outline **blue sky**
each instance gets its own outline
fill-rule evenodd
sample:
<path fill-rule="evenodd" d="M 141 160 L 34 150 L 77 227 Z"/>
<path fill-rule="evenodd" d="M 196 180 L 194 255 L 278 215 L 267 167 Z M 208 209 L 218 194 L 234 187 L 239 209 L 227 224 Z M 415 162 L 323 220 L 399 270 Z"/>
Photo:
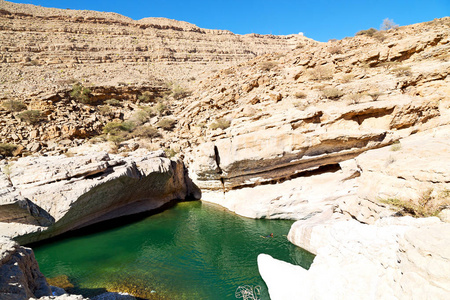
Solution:
<path fill-rule="evenodd" d="M 409 0 L 382 0 L 374 1 L 370 0 L 328 1 L 321 0 L 299 1 L 273 0 L 246 1 L 242 0 L 174 0 L 170 1 L 164 0 L 155 1 L 135 0 L 120 1 L 112 0 L 74 0 L 70 1 L 34 0 L 11 1 L 13 2 L 28 3 L 49 7 L 80 9 L 115 12 L 137 20 L 146 17 L 163 17 L 190 22 L 202 28 L 215 29 L 226 29 L 239 34 L 254 33 L 282 35 L 303 32 L 305 36 L 324 42 L 334 38 L 339 39 L 349 36 L 353 36 L 357 31 L 373 27 L 378 29 L 384 18 L 389 18 L 399 25 L 405 25 L 427 21 L 450 15 L 450 0 L 429 0 L 425 1 Z"/>

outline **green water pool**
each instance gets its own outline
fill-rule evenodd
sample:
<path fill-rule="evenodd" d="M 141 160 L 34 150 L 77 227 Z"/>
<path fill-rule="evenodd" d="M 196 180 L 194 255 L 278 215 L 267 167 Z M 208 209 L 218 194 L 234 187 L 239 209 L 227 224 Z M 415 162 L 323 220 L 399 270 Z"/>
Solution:
<path fill-rule="evenodd" d="M 267 289 L 257 269 L 257 254 L 266 253 L 276 258 L 308 268 L 312 262 L 313 255 L 289 243 L 286 236 L 293 222 L 285 220 L 255 220 L 241 217 L 215 205 L 195 201 L 178 203 L 173 207 L 157 214 L 120 219 L 87 228 L 44 243 L 32 245 L 42 273 L 48 278 L 66 275 L 74 287 L 71 292 L 91 296 L 107 291 L 123 291 L 138 292 L 139 296 L 151 299 L 237 299 L 235 293 L 239 286 L 261 286 L 261 299 L 269 299 Z M 271 233 L 273 237 L 266 237 Z"/>

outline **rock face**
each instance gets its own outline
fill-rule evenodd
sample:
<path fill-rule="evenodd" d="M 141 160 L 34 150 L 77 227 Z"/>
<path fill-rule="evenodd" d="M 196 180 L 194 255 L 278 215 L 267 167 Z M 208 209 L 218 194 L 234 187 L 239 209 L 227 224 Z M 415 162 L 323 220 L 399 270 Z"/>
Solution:
<path fill-rule="evenodd" d="M 33 251 L 29 248 L 19 246 L 16 242 L 4 237 L 0 237 L 0 298 L 3 300 L 25 300 L 34 297 L 38 298 L 44 296 L 51 295 L 51 290 L 47 283 L 45 278 L 39 270 L 38 264 L 34 257 Z"/>
<path fill-rule="evenodd" d="M 378 299 L 446 299 L 450 291 L 449 239 L 442 238 L 450 233 L 450 224 L 441 222 L 437 218 L 415 219 L 405 217 L 401 218 L 388 218 L 378 221 L 373 225 L 365 225 L 354 220 L 340 221 L 315 225 L 309 237 L 302 240 L 298 245 L 310 250 L 317 255 L 309 270 L 277 261 L 266 255 L 259 255 L 258 262 L 261 274 L 269 288 L 271 299 L 291 299 L 347 299 L 351 298 Z M 299 221 L 291 228 L 290 239 L 299 242 L 295 236 L 305 236 L 299 232 L 309 224 Z"/>
<path fill-rule="evenodd" d="M 139 150 L 125 157 L 91 150 L 87 153 L 72 157 L 61 156 L 57 157 L 25 157 L 9 164 L 9 186 L 0 191 L 2 202 L 0 208 L 2 235 L 7 233 L 21 242 L 31 242 L 50 237 L 69 230 L 97 222 L 121 216 L 145 211 L 157 208 L 175 199 L 184 199 L 188 195 L 182 162 L 165 158 L 164 151 L 151 153 L 144 150 Z M 10 224 L 20 222 L 27 226 L 11 226 Z M 32 233 L 25 234 L 19 230 L 32 231 Z"/>

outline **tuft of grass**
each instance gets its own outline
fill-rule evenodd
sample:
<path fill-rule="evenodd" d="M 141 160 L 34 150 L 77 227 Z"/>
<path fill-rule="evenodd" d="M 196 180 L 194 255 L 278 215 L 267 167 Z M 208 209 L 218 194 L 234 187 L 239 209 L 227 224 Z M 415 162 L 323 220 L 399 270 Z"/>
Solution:
<path fill-rule="evenodd" d="M 164 114 L 169 111 L 168 110 L 167 106 L 162 102 L 158 102 L 155 106 L 154 109 L 156 113 L 160 116 L 164 115 Z"/>
<path fill-rule="evenodd" d="M 348 96 L 349 99 L 352 104 L 356 104 L 360 103 L 361 99 L 363 98 L 365 94 L 363 93 L 357 92 L 359 93 L 353 93 L 349 95 Z"/>
<path fill-rule="evenodd" d="M 177 122 L 173 119 L 169 118 L 165 118 L 161 120 L 157 123 L 157 126 L 165 130 L 169 131 L 173 129 L 176 123 Z"/>
<path fill-rule="evenodd" d="M 20 120 L 29 124 L 36 124 L 40 121 L 42 120 L 42 113 L 38 110 L 28 110 L 22 112 L 17 115 Z"/>
<path fill-rule="evenodd" d="M 85 87 L 81 84 L 79 83 L 77 83 L 73 85 L 72 90 L 70 93 L 70 96 L 79 102 L 83 103 L 84 104 L 91 104 L 92 102 L 90 97 L 91 91 L 90 89 Z"/>
<path fill-rule="evenodd" d="M 138 98 L 140 101 L 145 103 L 154 102 L 155 100 L 155 96 L 153 92 L 148 91 L 144 91 Z"/>
<path fill-rule="evenodd" d="M 210 125 L 210 129 L 212 129 L 214 130 L 219 128 L 223 130 L 230 127 L 231 123 L 229 120 L 223 119 L 221 118 L 216 120 Z"/>
<path fill-rule="evenodd" d="M 13 152 L 19 147 L 13 144 L 7 143 L 0 143 L 0 155 L 7 156 L 13 156 Z"/>
<path fill-rule="evenodd" d="M 19 112 L 25 110 L 27 107 L 23 102 L 15 100 L 10 100 L 3 102 L 3 107 L 7 110 L 13 112 Z"/>
<path fill-rule="evenodd" d="M 259 70 L 267 72 L 272 70 L 279 65 L 275 62 L 271 61 L 264 61 L 259 64 Z"/>
<path fill-rule="evenodd" d="M 294 96 L 299 99 L 305 99 L 307 96 L 307 94 L 301 91 L 298 91 L 294 93 Z"/>
<path fill-rule="evenodd" d="M 150 125 L 146 125 L 144 126 L 140 126 L 135 129 L 131 134 L 132 137 L 151 138 L 149 139 L 155 138 L 160 136 L 160 134 L 156 128 Z"/>

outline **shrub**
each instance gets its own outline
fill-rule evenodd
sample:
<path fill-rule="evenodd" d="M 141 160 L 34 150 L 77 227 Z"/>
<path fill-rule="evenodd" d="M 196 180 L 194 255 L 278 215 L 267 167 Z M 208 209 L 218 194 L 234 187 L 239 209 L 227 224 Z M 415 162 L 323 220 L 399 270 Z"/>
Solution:
<path fill-rule="evenodd" d="M 354 75 L 351 73 L 347 73 L 349 74 L 345 74 L 342 76 L 340 81 L 343 83 L 347 83 L 354 79 Z"/>
<path fill-rule="evenodd" d="M 105 125 L 103 129 L 103 132 L 106 134 L 114 134 L 120 132 L 131 132 L 136 126 L 133 122 L 129 121 L 125 121 L 127 122 L 110 122 Z"/>
<path fill-rule="evenodd" d="M 384 19 L 380 27 L 381 30 L 384 30 L 395 29 L 399 27 L 398 24 L 394 23 L 395 22 L 391 19 L 387 18 L 385 19 Z"/>
<path fill-rule="evenodd" d="M 374 28 L 368 28 L 370 29 L 358 31 L 356 34 L 357 35 L 362 35 L 373 36 L 378 30 Z"/>
<path fill-rule="evenodd" d="M 397 141 L 393 143 L 390 148 L 391 151 L 397 151 L 401 150 L 401 145 L 399 141 Z"/>
<path fill-rule="evenodd" d="M 298 91 L 294 93 L 294 96 L 299 99 L 305 99 L 307 97 L 306 93 L 305 93 L 301 91 Z"/>
<path fill-rule="evenodd" d="M 160 102 L 158 102 L 155 106 L 154 108 L 158 115 L 161 116 L 168 111 L 167 108 L 167 107 L 164 103 Z"/>
<path fill-rule="evenodd" d="M 147 112 L 144 110 L 138 110 L 138 111 L 134 113 L 130 119 L 135 123 L 138 125 L 145 123 L 148 120 L 149 116 L 148 112 Z"/>
<path fill-rule="evenodd" d="M 215 120 L 210 126 L 210 128 L 214 130 L 219 128 L 223 130 L 230 127 L 231 122 L 228 120 L 220 118 L 220 119 Z"/>
<path fill-rule="evenodd" d="M 349 95 L 348 96 L 348 97 L 350 100 L 352 104 L 358 104 L 361 100 L 361 98 L 365 95 L 361 93 L 353 93 Z"/>
<path fill-rule="evenodd" d="M 30 124 L 35 124 L 39 122 L 42 118 L 42 115 L 40 111 L 38 110 L 28 110 L 22 112 L 17 115 L 20 120 L 26 122 Z"/>
<path fill-rule="evenodd" d="M 148 91 L 144 91 L 138 98 L 140 101 L 145 103 L 154 102 L 155 96 L 153 92 Z"/>
<path fill-rule="evenodd" d="M 309 75 L 312 80 L 328 80 L 333 78 L 333 71 L 331 67 L 327 66 L 318 66 L 308 71 Z"/>
<path fill-rule="evenodd" d="M 151 138 L 159 137 L 160 135 L 160 134 L 156 128 L 150 125 L 144 125 L 146 126 L 141 126 L 136 128 L 132 133 L 133 138 L 134 137 Z"/>
<path fill-rule="evenodd" d="M 6 143 L 0 143 L 0 155 L 7 156 L 12 156 L 14 151 L 19 147 L 17 146 L 12 144 Z"/>
<path fill-rule="evenodd" d="M 70 91 L 70 96 L 75 99 L 79 102 L 86 104 L 90 104 L 92 102 L 90 98 L 91 91 L 90 89 L 85 87 L 81 84 L 80 83 L 75 83 L 77 84 L 74 84 L 71 93 Z"/>
<path fill-rule="evenodd" d="M 102 106 L 98 107 L 98 110 L 100 114 L 104 116 L 109 115 L 113 112 L 112 111 L 111 107 L 107 106 Z"/>
<path fill-rule="evenodd" d="M 337 54 L 341 54 L 343 53 L 342 51 L 342 47 L 339 45 L 334 45 L 329 48 L 328 47 L 328 52 L 333 55 Z"/>
<path fill-rule="evenodd" d="M 273 69 L 277 66 L 277 63 L 272 61 L 264 61 L 259 64 L 259 68 L 261 71 L 265 71 L 267 72 Z"/>
<path fill-rule="evenodd" d="M 191 95 L 191 92 L 176 84 L 172 86 L 172 89 L 171 94 L 174 99 L 178 100 L 182 99 Z"/>
<path fill-rule="evenodd" d="M 14 112 L 19 112 L 25 110 L 27 107 L 23 102 L 15 100 L 11 100 L 3 102 L 3 106 L 6 110 Z"/>
<path fill-rule="evenodd" d="M 343 96 L 343 92 L 335 88 L 325 88 L 322 92 L 324 96 L 328 99 L 338 99 Z"/>
<path fill-rule="evenodd" d="M 109 99 L 105 101 L 106 104 L 112 106 L 120 106 L 120 101 L 116 99 L 112 98 L 114 99 Z"/>
<path fill-rule="evenodd" d="M 372 91 L 374 92 L 370 92 L 367 94 L 371 97 L 373 101 L 377 101 L 378 99 L 382 94 L 382 92 L 378 91 Z"/>
<path fill-rule="evenodd" d="M 174 157 L 177 153 L 178 152 L 171 148 L 167 148 L 165 149 L 164 150 L 164 151 L 167 157 L 170 158 Z"/>
<path fill-rule="evenodd" d="M 176 122 L 174 119 L 169 118 L 165 118 L 161 120 L 157 123 L 157 126 L 165 130 L 172 130 Z"/>
<path fill-rule="evenodd" d="M 403 66 L 399 67 L 392 69 L 392 71 L 397 77 L 406 76 L 410 76 L 412 75 L 411 68 L 408 66 Z"/>

